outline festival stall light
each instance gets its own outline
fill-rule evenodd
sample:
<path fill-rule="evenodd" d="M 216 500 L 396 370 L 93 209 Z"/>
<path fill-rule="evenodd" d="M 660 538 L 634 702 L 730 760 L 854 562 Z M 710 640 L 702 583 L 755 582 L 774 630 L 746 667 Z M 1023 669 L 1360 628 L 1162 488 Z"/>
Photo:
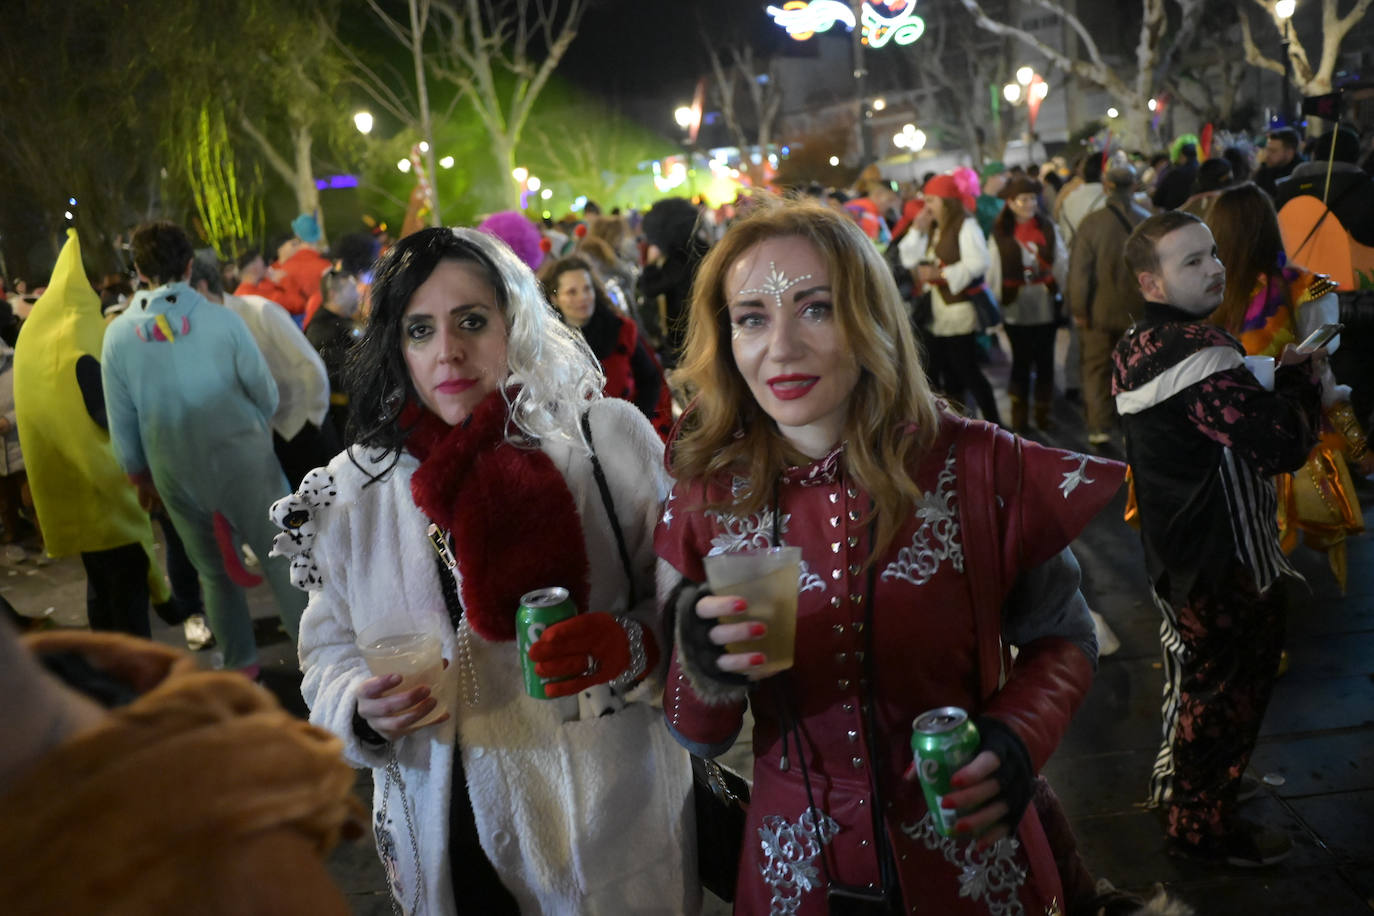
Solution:
<path fill-rule="evenodd" d="M 449 155 L 444 157 L 439 160 L 439 166 L 444 169 L 449 169 L 453 167 L 455 163 L 455 160 L 453 156 Z"/>
<path fill-rule="evenodd" d="M 1107 118 L 1114 119 L 1119 117 L 1119 110 L 1114 107 L 1110 107 L 1107 111 Z"/>
<path fill-rule="evenodd" d="M 515 181 L 522 184 L 529 178 L 529 171 L 524 167 L 517 167 L 512 170 L 512 176 Z"/>
<path fill-rule="evenodd" d="M 880 97 L 879 98 L 875 98 L 871 104 L 871 108 L 875 111 L 883 111 L 886 107 L 886 102 L 884 98 Z"/>
<path fill-rule="evenodd" d="M 412 165 L 408 158 L 403 158 L 397 162 L 397 169 L 403 173 L 408 173 L 411 171 Z"/>
<path fill-rule="evenodd" d="M 768 6 L 766 11 L 778 26 L 784 29 L 796 41 L 807 41 L 817 33 L 828 31 L 838 23 L 850 31 L 861 23 L 861 42 L 872 48 L 880 48 L 892 43 L 899 46 L 910 45 L 919 39 L 925 31 L 925 21 L 915 14 L 915 0 L 901 4 L 893 16 L 881 15 L 873 2 L 862 2 L 858 23 L 851 5 L 840 0 L 788 0 L 780 6 Z M 880 2 L 879 6 L 886 11 L 892 8 L 888 2 Z"/>
<path fill-rule="evenodd" d="M 923 149 L 927 141 L 927 137 L 924 131 L 916 128 L 914 124 L 908 123 L 903 126 L 902 131 L 894 135 L 893 142 L 899 148 L 906 149 L 913 153 L 918 152 Z"/>
<path fill-rule="evenodd" d="M 69 197 L 68 202 L 69 206 L 77 206 L 77 199 L 74 197 Z"/>
<path fill-rule="evenodd" d="M 421 140 L 418 145 L 418 148 L 421 153 L 427 153 L 430 147 L 427 141 Z"/>
<path fill-rule="evenodd" d="M 545 200 L 549 200 L 553 197 L 553 193 L 552 189 L 547 187 L 540 190 L 540 195 L 541 199 Z"/>
<path fill-rule="evenodd" d="M 1003 86 L 1003 97 L 1010 103 L 1014 105 L 1020 102 L 1022 95 L 1022 89 L 1017 83 L 1009 83 Z"/>
<path fill-rule="evenodd" d="M 1029 66 L 1023 66 L 1016 71 L 1016 80 L 1019 85 L 1023 87 L 1029 86 L 1033 79 L 1035 72 L 1033 68 Z"/>
<path fill-rule="evenodd" d="M 1148 110 L 1152 112 L 1156 111 L 1158 107 L 1157 99 L 1152 98 L 1148 100 L 1147 105 Z"/>
<path fill-rule="evenodd" d="M 64 216 L 66 220 L 73 220 L 74 216 L 71 210 L 64 211 Z"/>
<path fill-rule="evenodd" d="M 839 164 L 839 160 L 837 156 L 830 156 L 828 162 L 833 167 L 837 167 Z"/>
<path fill-rule="evenodd" d="M 588 201 L 587 195 L 578 195 L 573 202 L 572 209 L 576 211 L 580 211 L 584 209 Z"/>
<path fill-rule="evenodd" d="M 551 219 L 552 215 L 551 211 L 547 210 L 543 210 L 541 214 L 542 218 L 546 220 Z"/>
<path fill-rule="evenodd" d="M 525 183 L 529 190 L 534 191 L 539 191 L 543 182 L 536 176 L 530 175 Z"/>
<path fill-rule="evenodd" d="M 360 110 L 353 115 L 353 122 L 357 130 L 361 133 L 366 135 L 370 133 L 374 124 L 374 119 L 372 114 L 365 110 Z"/>
<path fill-rule="evenodd" d="M 681 105 L 676 108 L 674 112 L 674 119 L 680 128 L 687 129 L 691 124 L 694 118 L 694 113 L 691 107 L 686 105 Z"/>

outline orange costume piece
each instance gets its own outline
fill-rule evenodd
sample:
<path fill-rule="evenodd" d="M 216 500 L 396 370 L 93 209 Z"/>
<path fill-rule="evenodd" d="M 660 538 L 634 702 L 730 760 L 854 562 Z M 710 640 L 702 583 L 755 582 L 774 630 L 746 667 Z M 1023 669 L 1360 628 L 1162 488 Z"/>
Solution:
<path fill-rule="evenodd" d="M 1288 554 L 1297 546 L 1300 534 L 1308 546 L 1326 553 L 1333 572 L 1344 592 L 1347 569 L 1345 537 L 1364 532 L 1363 518 L 1347 461 L 1362 461 L 1367 452 L 1365 439 L 1347 400 L 1324 399 L 1324 420 L 1321 440 L 1314 448 L 1302 470 L 1281 476 L 1276 480 L 1281 548 Z M 1292 265 L 1260 277 L 1238 336 L 1248 355 L 1279 356 L 1287 344 L 1298 344 L 1304 334 L 1299 330 L 1315 323 L 1306 310 L 1322 311 L 1334 303 L 1336 280 Z"/>

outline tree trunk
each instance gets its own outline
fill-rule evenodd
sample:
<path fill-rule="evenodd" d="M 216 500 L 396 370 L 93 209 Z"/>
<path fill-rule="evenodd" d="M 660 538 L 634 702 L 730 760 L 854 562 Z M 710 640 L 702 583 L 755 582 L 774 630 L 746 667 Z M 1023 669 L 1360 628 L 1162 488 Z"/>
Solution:
<path fill-rule="evenodd" d="M 421 137 L 426 142 L 425 160 L 431 188 L 430 200 L 431 226 L 438 227 L 442 225 L 437 185 L 436 157 L 423 53 L 423 40 L 426 24 L 422 22 L 416 0 L 409 0 L 410 32 L 412 43 L 411 50 L 416 77 Z"/>
<path fill-rule="evenodd" d="M 319 202 L 319 192 L 315 182 L 311 158 L 313 139 L 312 131 L 308 125 L 299 124 L 293 132 L 294 160 L 294 177 L 293 184 L 299 213 L 315 215 L 320 227 L 323 241 L 325 222 Z"/>
<path fill-rule="evenodd" d="M 492 132 L 490 136 L 492 147 L 492 153 L 500 169 L 502 176 L 501 181 L 505 191 L 503 197 L 509 209 L 521 211 L 520 199 L 522 190 L 520 182 L 516 181 L 513 174 L 516 167 L 515 145 L 509 136 Z M 535 200 L 539 199 L 536 193 Z"/>

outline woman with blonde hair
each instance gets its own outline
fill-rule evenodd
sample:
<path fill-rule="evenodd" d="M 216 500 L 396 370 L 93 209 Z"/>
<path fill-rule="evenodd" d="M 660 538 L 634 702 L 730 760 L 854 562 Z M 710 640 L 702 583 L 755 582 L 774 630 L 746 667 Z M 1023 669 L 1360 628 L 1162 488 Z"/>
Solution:
<path fill-rule="evenodd" d="M 677 638 L 665 695 L 665 717 L 678 740 L 699 755 L 717 756 L 734 743 L 747 701 L 754 713 L 754 784 L 738 878 L 736 912 L 818 914 L 857 904 L 865 912 L 983 913 L 1018 907 L 1034 913 L 1092 886 L 1062 887 L 1032 795 L 1049 791 L 1034 775 L 1053 751 L 1091 680 L 1097 649 L 1069 543 L 1113 495 L 1125 472 L 1120 464 L 1025 443 L 990 424 L 957 417 L 932 395 L 892 273 L 859 228 L 843 215 L 810 202 L 765 202 L 731 228 L 704 260 L 695 286 L 682 371 L 696 395 L 670 448 L 669 469 L 677 479 L 656 535 L 661 599 L 676 616 Z M 769 630 L 738 594 L 711 595 L 703 562 L 710 556 L 785 545 L 801 548 L 793 664 L 781 666 L 749 645 Z M 944 805 L 953 836 L 936 828 L 911 765 L 911 723 L 923 711 L 959 706 L 980 731 L 978 753 L 956 772 Z M 1013 666 L 1005 649 L 1021 648 Z"/>

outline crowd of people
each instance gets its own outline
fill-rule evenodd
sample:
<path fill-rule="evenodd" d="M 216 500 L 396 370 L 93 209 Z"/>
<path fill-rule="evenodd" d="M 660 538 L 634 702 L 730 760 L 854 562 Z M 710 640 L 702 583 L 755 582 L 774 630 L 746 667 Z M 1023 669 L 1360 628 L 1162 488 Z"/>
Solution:
<path fill-rule="evenodd" d="M 474 228 L 425 228 L 397 240 L 356 232 L 328 244 L 313 214 L 292 221 L 290 238 L 222 263 L 169 221 L 139 226 L 129 243 L 135 277 L 91 285 L 73 229 L 45 290 L 11 312 L 19 332 L 0 351 L 4 538 L 83 558 L 91 629 L 148 637 L 152 611 L 251 679 L 261 674 L 245 589 L 267 582 L 299 659 L 312 730 L 282 748 L 320 766 L 318 746 L 373 774 L 373 831 L 395 904 L 403 913 L 694 913 L 701 905 L 693 764 L 726 752 L 752 714 L 753 782 L 732 886 L 738 913 L 1138 913 L 1143 902 L 1090 875 L 1043 769 L 1117 639 L 1085 600 L 1071 544 L 1130 478 L 1129 511 L 1140 531 L 1165 657 L 1161 747 L 1148 785 L 1174 854 L 1212 864 L 1273 865 L 1292 850 L 1285 833 L 1238 816 L 1248 762 L 1283 654 L 1286 558 L 1300 539 L 1325 552 L 1343 585 L 1345 538 L 1363 529 L 1351 476 L 1374 472 L 1357 411 L 1326 360 L 1340 340 L 1296 346 L 1337 317 L 1336 285 L 1314 264 L 1287 257 L 1277 209 L 1306 177 L 1292 132 L 1278 130 L 1254 175 L 1244 149 L 1185 138 L 1162 160 L 1090 149 L 1072 166 L 957 168 L 902 188 L 867 170 L 853 188 L 753 194 L 712 215 L 687 199 L 667 198 L 640 215 L 587 211 L 556 224 L 498 212 Z M 159 656 L 156 677 L 92 677 L 89 660 L 134 644 L 44 645 L 33 655 L 74 654 L 37 692 L 71 727 L 0 760 L 0 798 L 42 754 L 57 754 L 124 706 L 146 706 L 173 663 Z M 755 642 L 770 634 L 745 597 L 709 587 L 713 557 L 783 547 L 799 549 L 794 659 L 782 669 Z M 912 760 L 910 723 L 924 711 L 957 705 L 977 728 L 977 746 L 932 812 Z M 360 635 L 381 624 L 433 635 L 444 663 L 432 684 L 373 671 Z M 580 613 L 521 631 L 516 608 L 555 585 Z M 1045 444 L 1064 403 L 1083 403 L 1090 453 Z M 325 846 L 349 818 L 337 793 L 316 794 Z M 309 852 L 287 844 L 312 879 L 300 891 L 334 905 Z M 986 367 L 1009 361 L 1005 418 Z M 1347 157 L 1337 129 L 1312 154 Z M 167 546 L 167 577 L 153 552 L 155 519 Z"/>

